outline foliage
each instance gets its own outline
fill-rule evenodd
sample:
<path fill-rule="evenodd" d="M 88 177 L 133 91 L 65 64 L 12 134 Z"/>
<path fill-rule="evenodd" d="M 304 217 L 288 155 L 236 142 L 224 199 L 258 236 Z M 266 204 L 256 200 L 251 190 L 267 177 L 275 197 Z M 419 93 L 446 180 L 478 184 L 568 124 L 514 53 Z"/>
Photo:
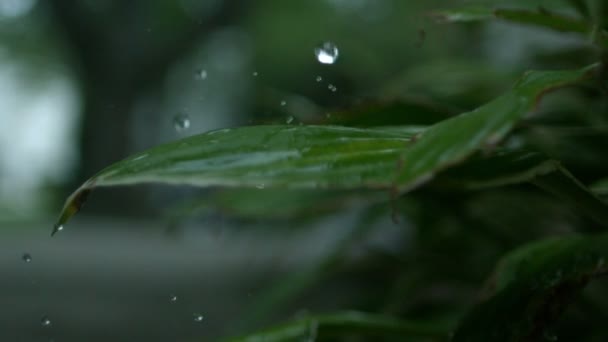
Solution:
<path fill-rule="evenodd" d="M 335 113 L 323 122 L 307 122 L 302 125 L 257 125 L 212 131 L 158 146 L 134 155 L 106 168 L 88 180 L 68 199 L 54 231 L 58 231 L 78 211 L 89 193 L 97 187 L 156 182 L 160 183 L 225 187 L 182 207 L 177 216 L 202 210 L 227 212 L 240 219 L 257 221 L 285 220 L 294 224 L 320 218 L 326 214 L 351 210 L 354 200 L 365 205 L 358 226 L 320 263 L 273 286 L 242 320 L 245 327 L 257 326 L 288 303 L 321 285 L 341 278 L 360 284 L 362 295 L 352 299 L 352 311 L 314 315 L 239 338 L 234 341 L 281 341 L 380 336 L 389 340 L 532 341 L 563 335 L 582 341 L 605 338 L 600 319 L 591 316 L 580 303 L 594 303 L 594 294 L 583 291 L 588 282 L 606 274 L 608 205 L 605 201 L 608 170 L 608 157 L 598 149 L 598 142 L 606 141 L 606 33 L 583 1 L 570 1 L 581 14 L 578 18 L 553 13 L 547 10 L 485 9 L 439 11 L 432 14 L 444 22 L 465 22 L 472 24 L 494 19 L 588 37 L 597 52 L 595 64 L 583 66 L 588 56 L 575 56 L 579 69 L 526 72 L 509 90 L 469 111 L 453 116 L 447 105 L 429 105 L 407 100 L 377 103 Z M 370 253 L 361 259 L 348 258 L 350 247 L 370 236 L 379 217 L 392 213 L 396 224 L 415 231 L 407 248 Z M 576 320 L 559 320 L 562 315 L 585 318 L 585 331 L 581 331 Z M 555 147 L 555 142 L 576 147 L 576 153 Z M 580 131 L 589 139 L 579 139 Z M 566 310 L 571 303 L 577 310 Z"/>

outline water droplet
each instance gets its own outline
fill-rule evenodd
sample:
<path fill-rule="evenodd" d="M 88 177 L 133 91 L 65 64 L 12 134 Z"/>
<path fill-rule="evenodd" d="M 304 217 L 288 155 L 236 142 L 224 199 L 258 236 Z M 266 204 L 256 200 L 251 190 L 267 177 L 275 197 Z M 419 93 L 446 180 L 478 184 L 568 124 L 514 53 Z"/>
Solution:
<path fill-rule="evenodd" d="M 251 74 L 255 77 L 256 77 L 260 74 L 256 71 L 255 71 Z"/>
<path fill-rule="evenodd" d="M 30 254 L 28 253 L 24 253 L 22 256 L 22 260 L 26 262 L 27 263 L 31 262 L 32 258 Z"/>
<path fill-rule="evenodd" d="M 61 224 L 56 224 L 54 227 L 54 229 L 53 234 L 54 234 L 63 230 L 64 228 L 65 227 Z"/>
<path fill-rule="evenodd" d="M 319 46 L 314 49 L 314 52 L 318 61 L 322 64 L 331 64 L 335 63 L 339 55 L 339 51 L 337 47 L 334 43 L 330 42 L 324 42 Z"/>
<path fill-rule="evenodd" d="M 179 114 L 174 117 L 173 121 L 174 127 L 177 132 L 182 132 L 186 130 L 190 127 L 190 119 L 187 115 L 183 114 Z"/>
<path fill-rule="evenodd" d="M 175 303 L 178 299 L 177 295 L 173 294 L 171 294 L 169 298 L 170 302 Z"/>
<path fill-rule="evenodd" d="M 322 77 L 321 76 L 317 76 L 316 78 L 316 82 L 321 82 L 322 81 Z"/>
<path fill-rule="evenodd" d="M 329 90 L 333 92 L 336 92 L 337 91 L 337 87 L 332 84 L 329 84 L 328 87 Z"/>
<path fill-rule="evenodd" d="M 263 189 L 265 188 L 265 184 L 261 183 L 255 186 L 257 187 L 255 188 L 259 189 Z"/>
<path fill-rule="evenodd" d="M 195 73 L 195 79 L 198 80 L 202 80 L 200 81 L 207 79 L 207 77 L 208 75 L 206 70 L 204 69 L 198 69 Z"/>
<path fill-rule="evenodd" d="M 284 100 L 283 99 L 280 103 L 281 106 L 286 106 L 287 102 Z"/>
<path fill-rule="evenodd" d="M 204 320 L 204 316 L 202 314 L 196 313 L 194 315 L 194 321 L 197 322 L 202 322 Z"/>
<path fill-rule="evenodd" d="M 286 120 L 287 125 L 288 124 L 290 124 L 294 121 L 294 117 L 292 116 L 288 116 Z"/>
<path fill-rule="evenodd" d="M 46 315 L 41 318 L 41 325 L 44 327 L 49 327 L 53 324 L 52 323 L 48 316 L 47 317 Z"/>

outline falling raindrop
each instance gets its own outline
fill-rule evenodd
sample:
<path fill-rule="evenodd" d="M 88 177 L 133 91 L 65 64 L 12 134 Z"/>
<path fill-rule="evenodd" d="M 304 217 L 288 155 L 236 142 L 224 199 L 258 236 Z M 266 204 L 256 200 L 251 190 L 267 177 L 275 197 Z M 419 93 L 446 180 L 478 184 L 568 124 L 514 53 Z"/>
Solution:
<path fill-rule="evenodd" d="M 294 117 L 292 116 L 288 116 L 286 120 L 287 125 L 288 124 L 290 124 L 294 121 Z"/>
<path fill-rule="evenodd" d="M 322 77 L 321 76 L 317 76 L 316 78 L 316 82 L 321 82 L 322 81 Z"/>
<path fill-rule="evenodd" d="M 337 87 L 332 84 L 329 84 L 328 87 L 329 90 L 333 92 L 336 92 L 337 91 Z"/>
<path fill-rule="evenodd" d="M 53 324 L 52 323 L 48 316 L 47 317 L 46 315 L 41 318 L 41 325 L 44 327 L 49 327 Z"/>
<path fill-rule="evenodd" d="M 263 189 L 265 188 L 265 184 L 261 183 L 255 186 L 257 187 L 255 188 L 259 189 Z"/>
<path fill-rule="evenodd" d="M 173 294 L 171 294 L 169 298 L 170 302 L 174 303 L 177 302 L 178 298 L 177 295 Z"/>
<path fill-rule="evenodd" d="M 339 51 L 337 47 L 334 43 L 330 42 L 324 42 L 319 46 L 314 49 L 314 52 L 317 59 L 321 64 L 334 64 L 339 56 Z"/>
<path fill-rule="evenodd" d="M 190 127 L 190 119 L 188 115 L 182 114 L 178 114 L 174 117 L 173 121 L 174 127 L 177 132 L 182 132 L 186 130 Z"/>
<path fill-rule="evenodd" d="M 26 262 L 27 263 L 31 262 L 32 258 L 30 254 L 28 253 L 24 253 L 22 256 L 22 260 Z"/>
<path fill-rule="evenodd" d="M 200 81 L 207 79 L 207 77 L 208 75 L 206 70 L 204 69 L 197 69 L 195 73 L 195 79 L 198 80 L 202 80 Z"/>
<path fill-rule="evenodd" d="M 260 74 L 256 71 L 255 71 L 251 74 L 255 77 L 256 77 Z"/>
<path fill-rule="evenodd" d="M 286 106 L 287 102 L 284 100 L 283 99 L 280 103 L 281 106 Z"/>
<path fill-rule="evenodd" d="M 196 313 L 194 315 L 194 320 L 195 322 L 199 322 L 199 323 L 203 321 L 204 320 L 204 316 L 202 314 Z"/>

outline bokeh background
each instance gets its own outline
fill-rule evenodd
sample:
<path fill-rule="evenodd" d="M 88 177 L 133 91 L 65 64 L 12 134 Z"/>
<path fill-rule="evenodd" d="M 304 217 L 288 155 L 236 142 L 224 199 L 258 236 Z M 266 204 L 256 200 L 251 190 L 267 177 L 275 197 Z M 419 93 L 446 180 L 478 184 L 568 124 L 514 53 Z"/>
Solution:
<path fill-rule="evenodd" d="M 441 112 L 454 113 L 468 110 L 506 89 L 522 71 L 537 67 L 571 67 L 594 59 L 593 54 L 564 59 L 561 54 L 585 51 L 590 45 L 583 38 L 501 23 L 450 25 L 434 22 L 428 15 L 432 10 L 484 4 L 536 8 L 540 6 L 571 15 L 565 1 L 520 1 L 280 0 L 132 1 L 104 0 L 0 0 L 0 341 L 147 341 L 210 340 L 241 333 L 309 311 L 351 308 L 352 299 L 379 284 L 377 278 L 355 283 L 347 276 L 283 304 L 269 315 L 267 290 L 287 277 L 305 273 L 337 247 L 362 220 L 360 200 L 347 204 L 347 210 L 332 213 L 312 222 L 264 221 L 241 223 L 224 211 L 187 212 L 171 210 L 180 202 L 212 195 L 214 190 L 149 185 L 97 190 L 80 214 L 57 236 L 50 239 L 50 231 L 66 196 L 79 184 L 104 167 L 135 152 L 165 142 L 219 128 L 266 123 L 323 123 L 336 112 L 408 100 L 417 103 L 435 103 Z M 350 252 L 355 260 L 372 252 L 387 254 L 408 245 L 408 223 L 394 224 L 390 217 L 390 204 L 385 202 L 386 212 L 373 219 L 374 233 L 361 239 Z M 314 48 L 329 40 L 339 48 L 339 59 L 331 66 L 317 63 Z M 473 296 L 473 288 L 456 295 Z M 439 289 L 433 295 L 453 296 Z"/>

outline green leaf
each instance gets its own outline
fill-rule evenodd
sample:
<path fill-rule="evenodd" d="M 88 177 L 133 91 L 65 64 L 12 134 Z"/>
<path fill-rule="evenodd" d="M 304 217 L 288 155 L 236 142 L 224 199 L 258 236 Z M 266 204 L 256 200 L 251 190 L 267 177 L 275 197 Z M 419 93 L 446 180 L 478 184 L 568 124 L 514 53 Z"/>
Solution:
<path fill-rule="evenodd" d="M 266 330 L 246 336 L 228 340 L 232 342 L 250 342 L 257 341 L 272 342 L 308 340 L 313 341 L 317 338 L 358 335 L 359 336 L 373 336 L 378 337 L 387 336 L 398 337 L 402 340 L 406 341 L 412 338 L 429 338 L 446 337 L 450 331 L 451 325 L 443 322 L 417 322 L 404 320 L 390 316 L 351 311 L 330 314 L 311 316 L 300 319 Z"/>
<path fill-rule="evenodd" d="M 437 172 L 461 161 L 483 146 L 496 144 L 507 134 L 514 124 L 532 109 L 541 95 L 550 89 L 580 80 L 597 67 L 593 65 L 579 70 L 546 72 L 529 72 L 508 92 L 478 109 L 440 122 L 414 135 L 409 127 L 381 129 L 362 129 L 333 126 L 255 126 L 219 130 L 194 136 L 159 146 L 132 156 L 106 168 L 83 184 L 67 201 L 54 231 L 58 231 L 69 218 L 77 212 L 91 189 L 97 186 L 110 186 L 156 182 L 202 186 L 215 185 L 249 187 L 330 188 L 352 189 L 365 188 L 394 189 L 403 192 L 432 178 Z"/>
<path fill-rule="evenodd" d="M 401 191 L 405 191 L 430 179 L 439 171 L 464 159 L 480 148 L 497 144 L 512 128 L 515 123 L 526 115 L 538 103 L 540 96 L 550 89 L 578 80 L 596 67 L 593 66 L 573 71 L 535 71 L 526 73 L 511 90 L 492 101 L 474 110 L 449 119 L 432 126 L 418 135 L 401 155 L 397 185 Z"/>
<path fill-rule="evenodd" d="M 608 256 L 608 234 L 596 236 L 573 236 L 549 239 L 527 245 L 508 254 L 500 261 L 486 288 L 485 294 L 486 299 L 474 307 L 461 323 L 456 332 L 453 341 L 542 341 L 546 328 L 556 320 L 565 308 L 592 278 L 605 274 L 608 269 L 605 261 Z"/>
<path fill-rule="evenodd" d="M 542 9 L 535 11 L 520 9 L 501 9 L 479 8 L 466 8 L 464 9 L 439 11 L 432 13 L 433 17 L 441 21 L 450 22 L 468 22 L 498 19 L 520 24 L 536 26 L 550 29 L 562 32 L 585 34 L 593 34 L 593 25 L 589 22 L 552 13 Z M 604 31 L 600 31 L 597 38 L 602 45 L 608 45 L 608 33 Z"/>
<path fill-rule="evenodd" d="M 600 199 L 579 181 L 557 161 L 548 158 L 541 153 L 523 150 L 500 150 L 491 155 L 478 155 L 459 166 L 451 169 L 444 173 L 438 183 L 452 187 L 464 187 L 468 189 L 476 189 L 530 182 L 559 197 L 570 205 L 577 208 L 602 225 L 608 228 L 608 205 Z"/>

